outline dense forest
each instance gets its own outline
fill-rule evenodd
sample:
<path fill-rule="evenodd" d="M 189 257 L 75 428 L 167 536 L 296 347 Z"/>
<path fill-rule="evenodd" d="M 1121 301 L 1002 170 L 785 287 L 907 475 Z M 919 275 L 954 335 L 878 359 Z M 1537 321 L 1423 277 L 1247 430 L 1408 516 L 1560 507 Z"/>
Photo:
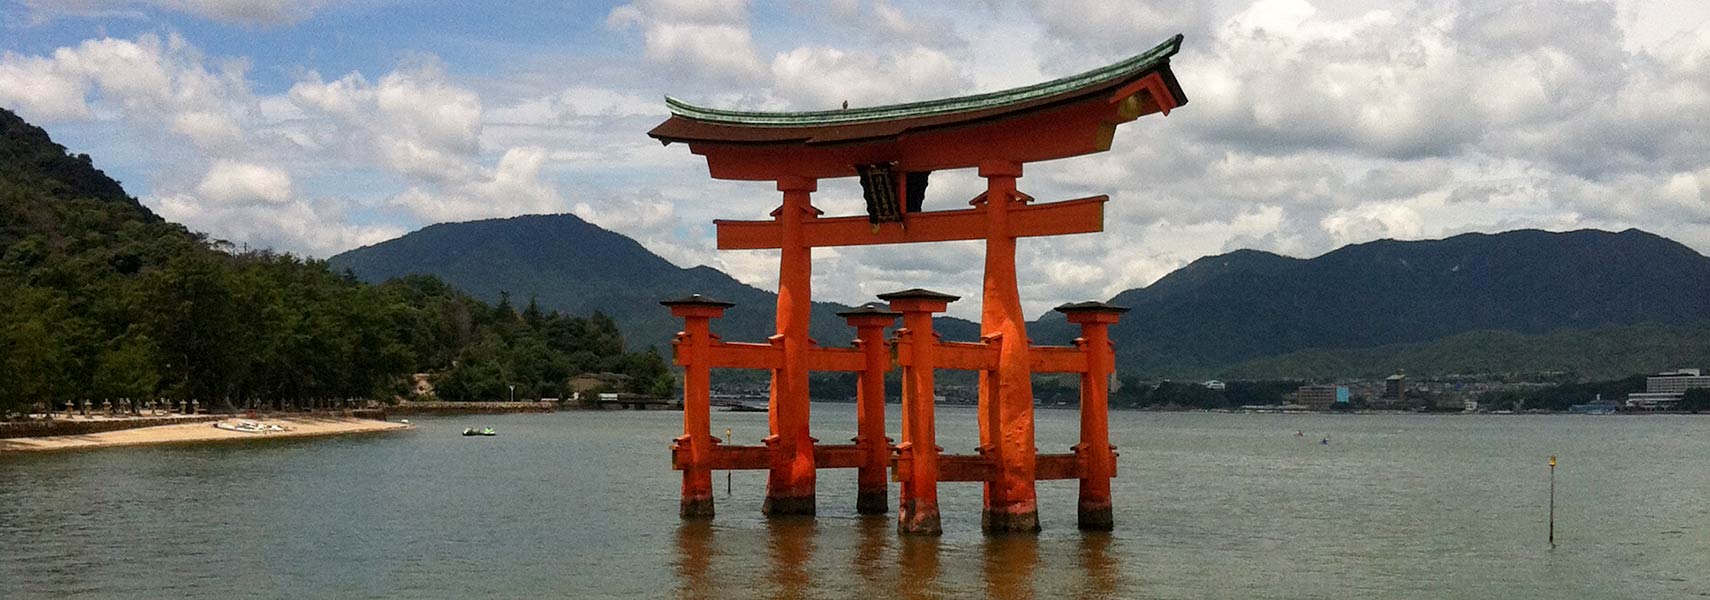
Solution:
<path fill-rule="evenodd" d="M 502 400 L 514 384 L 516 398 L 563 397 L 566 379 L 580 372 L 609 371 L 629 375 L 633 392 L 669 390 L 672 376 L 656 351 L 628 352 L 615 322 L 599 314 L 583 317 L 541 311 L 532 301 L 519 312 L 507 298 L 488 306 L 431 277 L 415 276 L 370 285 L 329 269 L 324 262 L 265 251 L 243 251 L 159 218 L 93 165 L 88 155 L 70 155 L 42 131 L 0 108 L 0 414 L 19 412 L 35 404 L 79 399 L 128 398 L 197 399 L 216 408 L 258 401 L 273 405 L 298 405 L 329 398 L 389 398 L 406 393 L 413 373 L 430 373 L 441 400 Z"/>

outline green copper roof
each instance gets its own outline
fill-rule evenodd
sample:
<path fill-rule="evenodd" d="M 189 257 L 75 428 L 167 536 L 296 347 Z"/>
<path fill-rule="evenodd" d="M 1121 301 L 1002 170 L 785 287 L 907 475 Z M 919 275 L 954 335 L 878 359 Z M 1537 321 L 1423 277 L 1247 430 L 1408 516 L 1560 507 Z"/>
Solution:
<path fill-rule="evenodd" d="M 668 96 L 665 102 L 672 114 L 697 121 L 753 126 L 808 127 L 931 116 L 1004 106 L 1051 96 L 1131 74 L 1143 72 L 1161 64 L 1177 53 L 1183 37 L 1179 34 L 1169 40 L 1143 53 L 1110 65 L 1067 77 L 1014 89 L 943 99 L 864 108 L 795 112 L 767 112 L 724 110 L 698 107 Z"/>

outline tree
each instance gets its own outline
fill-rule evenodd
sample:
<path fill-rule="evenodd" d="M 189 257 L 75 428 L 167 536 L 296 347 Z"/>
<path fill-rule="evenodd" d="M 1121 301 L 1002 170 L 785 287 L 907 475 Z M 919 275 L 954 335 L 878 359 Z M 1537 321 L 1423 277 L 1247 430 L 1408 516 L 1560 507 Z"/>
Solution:
<path fill-rule="evenodd" d="M 1696 413 L 1710 411 L 1710 388 L 1694 388 L 1686 391 L 1679 404 L 1679 409 Z"/>

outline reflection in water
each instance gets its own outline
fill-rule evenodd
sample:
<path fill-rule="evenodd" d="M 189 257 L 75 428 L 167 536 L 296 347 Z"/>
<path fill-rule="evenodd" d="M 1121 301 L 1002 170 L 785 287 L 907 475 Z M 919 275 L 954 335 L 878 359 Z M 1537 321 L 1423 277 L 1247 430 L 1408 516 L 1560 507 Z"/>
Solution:
<path fill-rule="evenodd" d="M 747 543 L 761 541 L 758 529 L 721 530 L 706 520 L 684 520 L 676 529 L 677 556 L 675 564 L 678 598 L 718 600 L 730 597 L 731 585 L 761 584 L 747 591 L 767 598 L 807 598 L 825 595 L 828 590 L 847 591 L 861 590 L 870 597 L 937 598 L 977 595 L 998 600 L 1067 597 L 1104 600 L 1129 596 L 1119 540 L 1108 533 L 1081 532 L 1072 539 L 1043 540 L 1033 535 L 992 535 L 964 549 L 979 551 L 973 556 L 936 536 L 897 536 L 891 518 L 881 517 L 839 522 L 821 529 L 812 518 L 769 519 L 765 522 L 763 554 L 741 549 Z M 817 554 L 827 554 L 831 564 L 815 566 Z M 837 543 L 837 537 L 854 533 L 853 544 Z M 1041 566 L 1041 553 L 1051 557 L 1050 566 Z M 820 549 L 821 536 L 830 536 L 829 546 Z M 830 582 L 827 577 L 844 577 L 849 583 Z M 977 566 L 963 561 L 977 558 Z"/>
<path fill-rule="evenodd" d="M 906 535 L 898 537 L 900 569 L 895 597 L 906 598 L 938 598 L 942 596 L 937 580 L 939 575 L 939 538 L 935 536 L 918 536 Z"/>
<path fill-rule="evenodd" d="M 887 578 L 887 571 L 890 561 L 885 560 L 888 543 L 894 536 L 894 524 L 889 516 L 861 517 L 858 522 L 858 530 L 859 538 L 853 562 L 854 571 L 873 589 L 879 589 Z"/>
<path fill-rule="evenodd" d="M 793 518 L 771 519 L 766 523 L 769 529 L 768 553 L 772 567 L 767 578 L 772 588 L 769 598 L 806 598 L 811 596 L 812 578 L 805 567 L 814 553 L 815 519 L 808 518 Z"/>
<path fill-rule="evenodd" d="M 1034 597 L 1033 582 L 1035 569 L 1038 562 L 1038 538 L 1032 535 L 993 535 L 986 538 L 984 545 L 984 567 L 988 593 L 986 597 L 996 599 L 1028 599 Z"/>
<path fill-rule="evenodd" d="M 1079 597 L 1089 599 L 1104 599 L 1124 597 L 1122 593 L 1123 581 L 1122 562 L 1113 558 L 1110 548 L 1113 542 L 1113 536 L 1105 532 L 1082 532 L 1080 539 L 1079 562 L 1085 574 L 1085 588 Z"/>
<path fill-rule="evenodd" d="M 710 599 L 717 596 L 715 583 L 711 577 L 711 563 L 713 552 L 713 530 L 711 521 L 702 519 L 682 520 L 677 530 L 676 537 L 679 552 L 676 567 L 679 582 L 678 597 L 688 599 Z"/>

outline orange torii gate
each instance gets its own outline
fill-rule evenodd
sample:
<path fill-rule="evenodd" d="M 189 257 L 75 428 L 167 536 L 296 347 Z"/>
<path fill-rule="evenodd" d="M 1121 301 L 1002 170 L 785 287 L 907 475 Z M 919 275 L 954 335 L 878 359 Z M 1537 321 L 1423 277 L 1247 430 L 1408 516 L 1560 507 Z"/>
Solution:
<path fill-rule="evenodd" d="M 1080 479 L 1080 526 L 1085 529 L 1111 528 L 1109 478 L 1115 474 L 1115 454 L 1107 432 L 1107 385 L 1114 363 L 1107 330 L 1124 309 L 1094 302 L 1057 307 L 1083 329 L 1076 347 L 1034 347 L 1027 338 L 1015 270 L 1016 238 L 1102 232 L 1105 196 L 1038 204 L 1016 188 L 1023 164 L 1108 151 L 1117 125 L 1154 113 L 1166 113 L 1187 102 L 1168 64 L 1182 42 L 1180 35 L 1144 53 L 1087 73 L 1012 90 L 949 99 L 870 108 L 794 113 L 741 112 L 700 108 L 667 97 L 672 116 L 648 134 L 664 143 L 681 142 L 705 158 L 714 179 L 775 181 L 784 199 L 766 221 L 716 221 L 719 249 L 779 249 L 781 253 L 776 334 L 765 343 L 723 342 L 710 334 L 710 321 L 732 305 L 698 296 L 664 302 L 686 325 L 676 344 L 676 362 L 684 368 L 684 433 L 674 445 L 673 467 L 684 472 L 682 516 L 712 516 L 712 469 L 767 469 L 769 473 L 765 514 L 814 514 L 817 469 L 858 468 L 858 511 L 872 514 L 886 511 L 884 471 L 888 465 L 901 485 L 899 531 L 939 533 L 936 487 L 939 481 L 984 482 L 983 527 L 989 531 L 1038 531 L 1035 482 L 1041 479 Z M 931 317 L 959 298 L 918 289 L 880 295 L 892 310 L 871 307 L 840 313 L 858 333 L 853 348 L 820 348 L 808 337 L 812 247 L 978 240 L 986 241 L 979 342 L 943 342 L 932 330 Z M 770 369 L 770 435 L 763 446 L 728 446 L 710 435 L 710 368 Z M 1035 447 L 1031 375 L 1039 371 L 1081 374 L 1082 438 L 1071 454 L 1040 454 Z M 971 369 L 979 372 L 979 444 L 977 455 L 947 455 L 934 443 L 933 370 Z M 850 445 L 820 445 L 809 433 L 808 375 L 812 370 L 858 372 L 858 436 Z M 988 186 L 965 210 L 924 211 L 921 205 L 930 171 L 975 167 Z M 819 179 L 860 176 L 869 213 L 864 216 L 826 217 L 809 203 Z M 883 429 L 883 378 L 894 356 L 903 376 L 903 433 L 893 448 Z M 904 322 L 889 345 L 882 332 L 900 316 Z"/>

